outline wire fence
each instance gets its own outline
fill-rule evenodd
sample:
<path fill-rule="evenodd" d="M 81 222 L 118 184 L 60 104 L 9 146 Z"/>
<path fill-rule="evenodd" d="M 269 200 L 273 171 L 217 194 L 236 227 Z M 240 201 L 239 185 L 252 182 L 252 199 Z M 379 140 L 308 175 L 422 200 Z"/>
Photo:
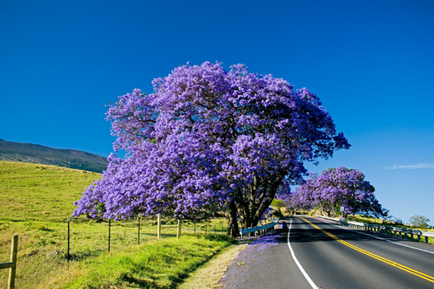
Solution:
<path fill-rule="evenodd" d="M 28 223 L 22 228 L 0 229 L 0 263 L 8 263 L 10 256 L 10 238 L 15 234 L 19 234 L 20 242 L 18 248 L 18 255 L 16 277 L 16 288 L 47 288 L 48 280 L 52 278 L 65 278 L 70 275 L 70 271 L 77 267 L 77 264 L 106 253 L 119 251 L 129 246 L 148 242 L 157 239 L 157 218 L 144 218 L 132 220 L 113 221 L 105 220 L 96 221 L 81 218 L 59 223 Z M 221 219 L 202 221 L 182 221 L 181 239 L 183 234 L 227 234 L 228 228 L 226 222 Z M 177 238 L 177 228 L 173 227 L 168 228 L 162 227 L 160 238 Z M 0 270 L 0 288 L 7 288 L 8 270 Z M 176 225 L 178 220 L 162 220 L 164 225 Z"/>

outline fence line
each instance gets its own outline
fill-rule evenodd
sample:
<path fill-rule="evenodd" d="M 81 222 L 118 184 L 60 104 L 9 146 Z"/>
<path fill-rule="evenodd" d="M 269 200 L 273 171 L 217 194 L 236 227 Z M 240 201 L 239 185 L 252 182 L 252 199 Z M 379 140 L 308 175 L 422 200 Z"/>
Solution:
<path fill-rule="evenodd" d="M 161 236 L 161 229 L 162 227 L 167 228 L 177 228 L 177 239 L 179 239 L 181 235 L 181 221 L 182 220 L 178 219 L 178 225 L 161 225 L 161 219 L 160 214 L 157 214 L 157 227 L 158 225 L 157 232 L 157 239 L 160 240 Z"/>
<path fill-rule="evenodd" d="M 0 269 L 5 269 L 9 268 L 8 289 L 14 289 L 15 287 L 15 279 L 16 273 L 17 259 L 18 239 L 18 235 L 14 235 L 12 239 L 11 250 L 10 262 L 6 263 L 0 263 Z"/>
<path fill-rule="evenodd" d="M 178 220 L 178 225 L 162 225 L 161 215 L 157 214 L 157 222 L 150 226 L 146 225 L 145 224 L 145 228 L 148 227 L 147 233 L 145 233 L 148 237 L 155 238 L 158 240 L 165 236 L 173 236 L 173 232 L 169 235 L 161 233 L 161 228 L 176 228 L 176 236 L 178 240 L 181 236 L 183 230 L 189 231 L 193 230 L 195 234 L 201 232 L 207 234 L 209 229 L 210 233 L 212 230 L 212 224 L 210 229 L 207 227 L 211 226 L 205 222 L 205 231 L 202 224 L 202 231 L 197 227 L 198 223 L 193 220 L 193 228 L 187 228 L 182 225 L 182 220 Z M 127 230 L 129 231 L 137 225 L 137 243 L 140 244 L 140 235 L 144 233 L 142 230 L 141 221 L 139 217 L 136 225 L 128 225 L 128 228 L 125 228 L 124 238 L 120 237 L 119 232 L 120 227 L 124 227 L 121 222 L 119 225 L 113 226 L 111 219 L 108 219 L 108 235 L 103 239 L 107 240 L 106 250 L 110 253 L 113 241 L 117 241 L 121 240 L 123 245 L 124 242 L 130 243 L 127 239 Z M 68 262 L 71 260 L 76 258 L 74 253 L 70 253 L 74 250 L 71 238 L 75 239 L 74 235 L 82 235 L 81 231 L 75 232 L 71 226 L 72 219 L 68 218 L 67 223 L 67 235 L 66 239 L 67 243 L 67 251 L 66 258 Z M 149 232 L 149 228 L 151 228 L 155 225 L 157 230 L 156 235 Z M 217 226 L 218 225 L 214 224 L 214 234 L 218 233 L 217 232 Z M 219 233 L 222 234 L 224 227 L 222 222 L 221 227 L 222 232 Z"/>
<path fill-rule="evenodd" d="M 108 248 L 108 219 L 100 220 L 89 220 L 70 218 L 65 218 L 63 222 L 43 223 L 31 224 L 31 232 L 20 237 L 20 265 L 16 273 L 15 288 L 36 288 L 45 281 L 38 276 L 46 271 L 68 273 L 72 265 L 74 269 L 76 264 L 91 258 L 97 257 L 103 254 L 107 254 Z M 126 246 L 143 244 L 157 239 L 157 215 L 146 218 L 114 221 L 110 220 L 110 253 L 121 250 Z M 160 239 L 189 236 L 193 236 L 194 225 L 196 225 L 196 234 L 204 235 L 205 233 L 212 234 L 214 229 L 216 234 L 227 234 L 227 226 L 226 221 L 222 219 L 204 220 L 193 222 L 193 220 L 185 220 L 179 221 L 161 216 L 160 223 L 163 227 Z M 2 243 L 0 249 L 1 265 L 0 269 L 7 269 L 9 264 L 9 241 L 12 236 L 8 234 L 6 244 Z M 6 288 L 8 276 L 6 270 L 0 270 L 0 288 Z M 22 257 L 25 261 L 30 260 L 44 265 L 31 268 L 29 263 L 25 264 L 21 262 Z M 168 228 L 163 226 L 167 219 Z M 31 247 L 27 246 L 28 242 L 33 242 Z M 205 232 L 205 223 L 207 227 Z"/>

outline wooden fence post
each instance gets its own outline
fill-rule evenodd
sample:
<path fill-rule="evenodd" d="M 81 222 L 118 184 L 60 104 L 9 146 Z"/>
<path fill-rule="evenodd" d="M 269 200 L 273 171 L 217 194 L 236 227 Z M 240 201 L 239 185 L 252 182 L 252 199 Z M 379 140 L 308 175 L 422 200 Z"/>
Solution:
<path fill-rule="evenodd" d="M 111 231 L 111 220 L 109 217 L 109 222 L 108 227 L 109 225 L 108 238 L 108 253 L 110 253 L 110 247 Z"/>
<path fill-rule="evenodd" d="M 67 250 L 67 258 L 68 268 L 69 270 L 70 254 L 70 217 L 68 217 L 68 235 Z"/>
<path fill-rule="evenodd" d="M 9 272 L 8 289 L 11 289 L 15 288 L 16 265 L 17 261 L 17 255 L 18 239 L 18 235 L 15 235 L 12 240 L 11 251 L 10 262 L 15 264 L 11 267 L 9 268 Z"/>
<path fill-rule="evenodd" d="M 181 235 L 181 222 L 182 224 L 181 219 L 178 219 L 178 224 L 177 235 L 177 239 L 179 239 Z"/>
<path fill-rule="evenodd" d="M 157 233 L 157 239 L 160 240 L 161 234 L 161 221 L 160 214 L 157 214 L 157 226 L 158 224 Z"/>
<path fill-rule="evenodd" d="M 140 244 L 140 215 L 138 218 L 138 244 Z"/>

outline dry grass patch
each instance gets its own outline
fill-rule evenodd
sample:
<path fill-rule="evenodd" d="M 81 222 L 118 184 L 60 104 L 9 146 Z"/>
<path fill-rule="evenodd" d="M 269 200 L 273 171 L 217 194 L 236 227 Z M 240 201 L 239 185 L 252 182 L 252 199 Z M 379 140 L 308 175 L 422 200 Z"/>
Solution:
<path fill-rule="evenodd" d="M 232 264 L 232 263 L 242 250 L 244 250 L 249 244 L 239 244 L 237 245 L 233 245 L 228 248 L 224 251 L 216 256 L 203 266 L 190 275 L 178 288 L 181 289 L 211 289 L 220 288 L 222 285 L 217 283 L 223 278 L 228 266 Z"/>

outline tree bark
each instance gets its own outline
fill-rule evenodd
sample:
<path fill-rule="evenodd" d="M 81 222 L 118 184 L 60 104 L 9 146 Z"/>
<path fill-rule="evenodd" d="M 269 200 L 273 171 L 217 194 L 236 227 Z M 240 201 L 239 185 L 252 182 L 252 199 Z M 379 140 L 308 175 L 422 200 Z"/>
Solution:
<path fill-rule="evenodd" d="M 230 216 L 230 221 L 232 230 L 231 231 L 231 237 L 233 238 L 237 238 L 240 234 L 240 232 L 237 219 L 237 208 L 234 200 L 231 200 L 229 204 Z"/>

